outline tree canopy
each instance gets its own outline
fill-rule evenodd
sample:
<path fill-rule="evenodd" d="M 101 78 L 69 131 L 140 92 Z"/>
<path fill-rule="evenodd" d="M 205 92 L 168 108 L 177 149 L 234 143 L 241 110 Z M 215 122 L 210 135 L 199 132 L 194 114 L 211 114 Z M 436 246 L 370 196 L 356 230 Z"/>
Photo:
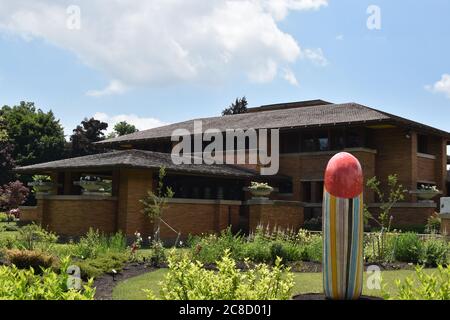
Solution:
<path fill-rule="evenodd" d="M 105 139 L 105 135 L 104 131 L 108 128 L 108 124 L 92 118 L 89 119 L 85 118 L 73 131 L 73 133 L 70 139 L 72 144 L 72 148 L 71 152 L 73 157 L 87 155 L 96 153 L 97 151 L 94 145 L 94 143 Z"/>
<path fill-rule="evenodd" d="M 18 105 L 14 106 L 3 106 L 0 110 L 0 117 L 2 117 L 4 122 L 4 131 L 2 135 L 6 134 L 13 147 L 12 156 L 15 160 L 17 165 L 22 166 L 61 159 L 64 154 L 64 145 L 65 141 L 63 128 L 60 123 L 55 117 L 52 111 L 45 112 L 37 108 L 33 102 L 22 102 Z"/>
<path fill-rule="evenodd" d="M 236 98 L 235 102 L 233 103 L 227 108 L 222 111 L 222 116 L 238 114 L 247 113 L 247 107 L 248 103 L 245 96 L 241 98 Z"/>
<path fill-rule="evenodd" d="M 118 135 L 116 136 L 121 136 L 134 133 L 138 131 L 138 130 L 134 125 L 130 124 L 125 121 L 124 121 L 117 123 L 114 127 L 114 132 Z"/>
<path fill-rule="evenodd" d="M 6 123 L 0 115 L 0 169 L 1 167 L 0 174 L 0 187 L 9 182 L 13 180 L 15 176 L 12 170 L 15 166 L 15 162 L 12 157 L 13 147 L 9 139 L 6 128 Z"/>

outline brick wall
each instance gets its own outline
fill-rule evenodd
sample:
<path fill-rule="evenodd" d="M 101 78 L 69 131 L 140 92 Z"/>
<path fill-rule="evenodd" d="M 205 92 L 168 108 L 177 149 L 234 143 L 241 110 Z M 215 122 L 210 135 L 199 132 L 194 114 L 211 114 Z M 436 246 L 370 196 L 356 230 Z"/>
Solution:
<path fill-rule="evenodd" d="M 392 226 L 393 228 L 412 227 L 425 226 L 427 222 L 427 219 L 435 213 L 437 209 L 436 205 L 431 204 L 429 205 L 418 203 L 399 203 L 396 207 L 392 208 L 390 215 L 393 216 Z M 378 217 L 380 210 L 374 205 L 370 205 L 369 210 L 373 216 Z M 374 226 L 378 226 L 372 221 L 369 223 Z"/>
<path fill-rule="evenodd" d="M 251 200 L 247 202 L 249 214 L 249 228 L 250 232 L 255 231 L 260 224 L 264 227 L 275 228 L 298 230 L 304 223 L 304 215 L 303 208 L 299 202 L 269 201 L 265 203 L 261 203 Z"/>
<path fill-rule="evenodd" d="M 436 158 L 432 159 L 433 158 L 428 158 L 424 156 L 418 155 L 417 164 L 418 169 L 417 176 L 417 180 L 420 181 L 426 181 L 435 182 L 436 180 L 435 173 L 436 175 L 435 166 L 436 162 Z"/>
<path fill-rule="evenodd" d="M 35 206 L 31 207 L 20 207 L 20 220 L 24 222 L 33 222 L 40 223 L 40 219 L 39 214 L 40 211 L 38 206 Z"/>
<path fill-rule="evenodd" d="M 38 200 L 39 206 L 42 210 L 42 225 L 51 231 L 64 236 L 78 236 L 86 234 L 89 228 L 98 229 L 106 233 L 114 233 L 116 230 L 116 222 L 117 200 L 113 198 L 69 196 L 48 196 Z"/>

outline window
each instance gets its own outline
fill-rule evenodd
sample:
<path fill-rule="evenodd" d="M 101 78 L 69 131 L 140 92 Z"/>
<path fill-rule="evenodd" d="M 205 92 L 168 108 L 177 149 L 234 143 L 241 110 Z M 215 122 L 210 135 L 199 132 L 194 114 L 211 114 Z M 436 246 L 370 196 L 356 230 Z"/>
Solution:
<path fill-rule="evenodd" d="M 306 133 L 302 135 L 302 140 L 301 144 L 302 148 L 302 152 L 309 152 L 326 151 L 330 150 L 330 145 L 329 140 L 328 131 L 319 131 L 321 132 L 310 133 Z"/>
<path fill-rule="evenodd" d="M 324 182 L 322 181 L 306 181 L 302 182 L 302 202 L 317 203 L 322 203 L 323 201 L 323 196 Z"/>
<path fill-rule="evenodd" d="M 300 142 L 299 133 L 297 132 L 281 132 L 280 135 L 280 152 L 281 154 L 288 153 L 296 153 L 300 151 Z"/>
<path fill-rule="evenodd" d="M 346 136 L 346 147 L 349 148 L 355 148 L 364 147 L 364 137 L 362 133 L 357 131 L 347 131 Z"/>
<path fill-rule="evenodd" d="M 429 152 L 428 147 L 428 137 L 424 135 L 418 135 L 417 138 L 417 152 L 420 153 L 425 153 L 425 154 Z"/>
<path fill-rule="evenodd" d="M 292 194 L 293 192 L 293 185 L 291 181 L 284 181 L 286 182 L 281 182 L 279 186 L 279 193 L 282 194 Z"/>

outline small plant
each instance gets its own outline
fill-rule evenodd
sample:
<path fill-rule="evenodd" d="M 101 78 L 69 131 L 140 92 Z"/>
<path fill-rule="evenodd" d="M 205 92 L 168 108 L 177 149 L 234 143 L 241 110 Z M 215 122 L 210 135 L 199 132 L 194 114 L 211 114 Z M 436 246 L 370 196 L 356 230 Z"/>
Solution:
<path fill-rule="evenodd" d="M 267 183 L 265 183 L 251 182 L 251 186 L 248 189 L 251 191 L 268 190 L 273 191 L 273 187 L 272 187 Z"/>
<path fill-rule="evenodd" d="M 409 277 L 402 281 L 397 281 L 396 283 L 398 290 L 398 295 L 393 297 L 385 295 L 386 298 L 402 300 L 450 300 L 450 266 L 445 267 L 439 266 L 437 273 L 427 274 L 422 267 L 417 267 L 415 278 Z"/>
<path fill-rule="evenodd" d="M 4 212 L 0 212 L 0 223 L 5 222 L 9 222 L 9 216 L 8 214 Z"/>
<path fill-rule="evenodd" d="M 427 223 L 425 228 L 425 232 L 431 234 L 436 234 L 440 232 L 441 226 L 441 219 L 438 213 L 435 212 L 434 214 L 430 216 L 427 220 Z"/>
<path fill-rule="evenodd" d="M 80 181 L 85 182 L 102 182 L 102 178 L 97 176 L 84 176 L 80 178 Z"/>
<path fill-rule="evenodd" d="M 26 250 L 34 250 L 38 247 L 42 249 L 48 249 L 50 245 L 57 242 L 58 238 L 54 233 L 47 231 L 38 225 L 32 224 L 23 227 L 19 229 L 19 233 L 16 237 L 16 243 L 18 248 Z"/>
<path fill-rule="evenodd" d="M 158 186 L 156 192 L 148 191 L 147 196 L 143 199 L 139 201 L 143 204 L 143 213 L 148 217 L 153 224 L 153 237 L 156 241 L 160 241 L 160 227 L 162 222 L 173 231 L 177 234 L 177 239 L 175 245 L 176 247 L 179 237 L 180 237 L 180 233 L 176 231 L 169 225 L 163 220 L 163 216 L 164 210 L 167 206 L 167 201 L 173 197 L 174 193 L 171 188 L 164 186 L 164 179 L 166 175 L 165 167 L 161 167 L 159 171 L 159 175 Z"/>
<path fill-rule="evenodd" d="M 87 259 L 75 262 L 80 268 L 82 278 L 86 280 L 91 278 L 95 278 L 104 274 L 113 272 L 113 270 L 117 271 L 121 271 L 124 265 L 128 262 L 130 257 L 128 252 L 111 252 L 102 253 L 94 258 Z"/>
<path fill-rule="evenodd" d="M 281 268 L 281 259 L 277 259 L 275 266 L 271 269 L 265 264 L 257 265 L 256 267 L 243 272 L 236 268 L 236 263 L 230 256 L 230 252 L 226 251 L 223 257 L 217 262 L 218 272 L 206 270 L 200 262 L 192 262 L 186 254 L 178 257 L 172 252 L 168 260 L 169 266 L 169 270 L 164 280 L 161 284 L 161 297 L 165 300 L 286 300 L 290 298 L 294 283 L 293 276 L 288 269 Z M 149 300 L 156 298 L 152 292 L 147 291 Z"/>
<path fill-rule="evenodd" d="M 126 239 L 124 235 L 120 232 L 116 233 L 116 234 L 109 237 L 101 233 L 97 230 L 90 228 L 86 235 L 80 238 L 79 242 L 75 246 L 72 255 L 73 255 L 82 259 L 95 258 L 99 255 L 104 253 L 111 252 L 124 252 L 126 249 Z"/>
<path fill-rule="evenodd" d="M 400 234 L 395 238 L 393 251 L 395 260 L 401 262 L 407 262 L 416 263 L 420 260 L 422 252 L 423 247 L 422 246 L 422 242 L 419 236 L 416 233 L 409 232 Z"/>
<path fill-rule="evenodd" d="M 422 184 L 418 190 L 421 191 L 426 191 L 438 193 L 442 192 L 436 187 L 438 186 L 432 185 L 426 185 Z"/>
<path fill-rule="evenodd" d="M 450 249 L 449 245 L 446 240 L 434 239 L 432 238 L 427 240 L 423 244 L 423 251 L 421 259 L 421 263 L 422 263 L 426 266 L 431 267 L 435 267 L 439 265 L 445 265 L 449 264 L 449 253 Z"/>
<path fill-rule="evenodd" d="M 150 247 L 152 251 L 152 256 L 151 254 L 150 260 L 152 265 L 157 267 L 158 266 L 166 261 L 166 250 L 164 247 L 163 243 L 160 241 L 153 240 Z"/>
<path fill-rule="evenodd" d="M 137 259 L 137 254 L 138 250 L 142 247 L 143 240 L 140 233 L 137 230 L 134 234 L 135 238 L 135 241 L 131 244 L 130 249 L 132 257 L 132 258 L 135 262 Z"/>
<path fill-rule="evenodd" d="M 53 256 L 40 251 L 36 251 L 22 250 L 12 249 L 14 250 L 7 250 L 5 253 L 8 261 L 15 266 L 20 269 L 28 269 L 33 268 L 37 273 L 41 273 L 42 269 L 51 268 L 56 262 Z"/>

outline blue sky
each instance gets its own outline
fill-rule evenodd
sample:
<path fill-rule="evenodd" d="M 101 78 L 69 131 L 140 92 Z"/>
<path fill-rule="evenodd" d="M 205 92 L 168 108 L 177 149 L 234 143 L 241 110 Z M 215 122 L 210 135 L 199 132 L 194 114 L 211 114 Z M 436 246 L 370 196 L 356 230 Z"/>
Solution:
<path fill-rule="evenodd" d="M 96 1 L 18 1 L 13 4 L 0 0 L 0 105 L 15 104 L 22 100 L 33 101 L 44 110 L 52 109 L 68 133 L 84 118 L 97 114 L 110 123 L 127 118 L 142 128 L 199 117 L 219 115 L 222 109 L 239 96 L 246 95 L 251 106 L 319 98 L 335 102 L 354 101 L 450 131 L 450 75 L 450 39 L 450 2 L 443 0 L 419 1 L 307 0 L 251 0 L 202 2 L 198 0 L 181 1 L 154 1 L 154 7 L 137 1 L 125 11 L 119 1 Z M 366 11 L 370 4 L 380 7 L 381 30 L 368 30 L 366 23 L 369 15 Z M 63 26 L 69 17 L 78 17 L 76 11 L 67 11 L 68 5 L 76 5 L 80 10 L 81 29 L 68 29 Z"/>

